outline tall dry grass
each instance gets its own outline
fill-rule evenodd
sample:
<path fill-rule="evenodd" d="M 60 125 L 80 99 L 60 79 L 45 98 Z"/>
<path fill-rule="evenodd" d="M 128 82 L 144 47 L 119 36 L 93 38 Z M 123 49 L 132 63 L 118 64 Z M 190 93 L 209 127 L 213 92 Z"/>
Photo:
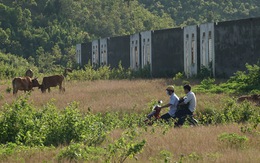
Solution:
<path fill-rule="evenodd" d="M 190 163 L 196 162 L 207 163 L 211 162 L 220 163 L 260 163 L 260 157 L 259 153 L 260 149 L 260 136 L 248 134 L 249 141 L 244 148 L 239 149 L 230 147 L 223 144 L 218 140 L 218 135 L 225 133 L 236 133 L 241 135 L 240 129 L 240 125 L 232 125 L 209 126 L 205 126 L 189 128 L 171 128 L 163 135 L 163 129 L 156 128 L 156 132 L 152 132 L 152 127 L 148 129 L 148 132 L 142 132 L 140 139 L 146 139 L 146 144 L 142 153 L 137 156 L 137 160 L 128 158 L 126 162 L 152 162 L 156 163 L 165 162 L 166 159 L 170 162 L 177 162 Z M 58 162 L 57 158 L 60 148 L 53 149 L 47 150 L 29 150 L 25 152 L 21 152 L 5 158 L 5 162 L 15 163 L 26 162 L 30 163 L 39 162 Z M 122 130 L 115 130 L 110 135 L 113 141 L 121 136 Z M 67 163 L 71 161 L 63 161 Z M 163 155 L 164 152 L 168 155 Z"/>
<path fill-rule="evenodd" d="M 218 135 L 219 135 L 225 132 L 228 133 L 236 133 L 242 135 L 240 131 L 241 126 L 237 125 L 222 125 L 218 126 L 205 126 L 190 128 L 171 128 L 164 136 L 162 131 L 154 134 L 145 133 L 142 137 L 146 139 L 147 143 L 143 153 L 139 156 L 141 162 L 151 162 L 149 161 L 157 162 L 164 158 L 160 152 L 163 150 L 169 151 L 171 153 L 171 157 L 169 159 L 173 162 L 181 160 L 181 156 L 185 162 L 229 162 L 227 163 L 236 162 L 242 162 L 240 163 L 249 162 L 260 162 L 260 157 L 259 153 L 260 149 L 260 135 L 247 135 L 249 141 L 245 148 L 237 149 L 232 148 L 221 143 L 218 139 Z"/>
<path fill-rule="evenodd" d="M 217 139 L 218 135 L 224 132 L 241 134 L 240 129 L 241 125 L 231 124 L 230 125 L 210 126 L 204 126 L 189 128 L 171 128 L 163 135 L 165 129 L 156 127 L 154 133 L 152 127 L 148 127 L 148 132 L 143 132 L 139 137 L 147 141 L 143 152 L 138 157 L 137 162 L 162 162 L 166 159 L 172 162 L 179 162 L 183 156 L 183 162 L 254 162 L 260 162 L 260 136 L 248 134 L 249 141 L 245 149 L 234 149 L 220 143 Z M 166 103 L 170 98 L 166 95 L 165 88 L 168 84 L 175 84 L 172 80 L 162 79 L 154 80 L 119 80 L 97 81 L 75 82 L 65 82 L 66 92 L 60 94 L 57 88 L 53 88 L 51 93 L 42 94 L 39 90 L 35 89 L 31 94 L 30 99 L 33 104 L 37 107 L 43 107 L 48 102 L 53 99 L 56 106 L 60 109 L 65 108 L 71 101 L 78 101 L 81 111 L 84 112 L 89 108 L 95 113 L 109 111 L 119 111 L 123 113 L 132 112 L 141 112 L 146 108 L 148 103 L 152 100 L 162 99 Z M 57 162 L 56 156 L 61 148 L 57 148 L 50 150 L 35 150 L 19 153 L 6 158 L 4 162 Z M 219 109 L 223 106 L 224 100 L 229 96 L 224 94 L 207 94 L 197 93 L 198 104 L 197 109 L 202 110 L 209 107 Z M 0 89 L 0 93 L 1 97 L 0 102 L 1 107 L 6 103 L 10 103 L 16 99 L 12 94 L 6 92 L 6 88 L 11 87 L 10 82 L 1 82 Z M 119 137 L 123 130 L 116 130 L 111 133 L 112 140 Z M 181 86 L 176 86 L 176 94 L 180 96 L 185 95 Z M 164 156 L 162 152 L 163 150 L 169 157 Z M 128 159 L 127 162 L 135 162 L 137 161 Z M 19 91 L 18 96 L 24 93 Z"/>
<path fill-rule="evenodd" d="M 170 79 L 157 79 L 155 80 L 115 80 L 97 81 L 75 82 L 65 82 L 66 93 L 59 93 L 58 88 L 51 88 L 51 93 L 47 93 L 43 94 L 36 88 L 31 93 L 30 99 L 33 104 L 37 107 L 42 107 L 52 100 L 56 106 L 61 109 L 65 107 L 70 103 L 74 101 L 79 102 L 80 109 L 84 112 L 90 109 L 93 113 L 109 111 L 132 112 L 142 112 L 146 108 L 148 103 L 152 100 L 157 100 L 162 99 L 166 104 L 169 100 L 166 94 L 165 89 L 168 84 L 179 84 L 174 82 Z M 222 101 L 228 96 L 223 94 L 201 94 L 197 93 L 198 105 L 197 109 L 203 109 L 207 107 L 221 108 Z M 0 85 L 0 93 L 3 97 L 0 99 L 0 103 L 1 107 L 4 103 L 10 103 L 16 99 L 19 96 L 25 94 L 19 90 L 17 97 L 13 97 L 12 93 L 7 93 L 6 89 L 11 87 L 11 82 L 5 82 Z M 180 97 L 185 95 L 181 86 L 176 86 L 176 94 Z"/>

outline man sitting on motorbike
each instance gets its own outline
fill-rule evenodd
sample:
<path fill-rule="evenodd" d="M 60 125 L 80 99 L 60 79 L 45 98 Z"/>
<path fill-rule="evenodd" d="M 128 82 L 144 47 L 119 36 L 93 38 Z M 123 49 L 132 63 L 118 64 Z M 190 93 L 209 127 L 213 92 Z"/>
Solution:
<path fill-rule="evenodd" d="M 174 92 L 174 87 L 173 85 L 169 85 L 166 89 L 167 96 L 168 94 L 170 97 L 170 102 L 167 104 L 163 106 L 158 106 L 156 109 L 162 110 L 160 109 L 165 108 L 169 107 L 170 108 L 169 112 L 161 116 L 161 119 L 168 121 L 170 118 L 174 118 L 176 110 L 177 110 L 177 107 L 179 99 L 177 95 Z"/>
<path fill-rule="evenodd" d="M 190 116 L 192 117 L 194 112 L 195 112 L 196 108 L 196 98 L 195 94 L 191 91 L 191 87 L 190 85 L 186 85 L 182 88 L 184 88 L 184 91 L 186 95 L 183 99 L 182 102 L 179 103 L 179 106 L 182 108 L 178 109 L 178 110 L 175 114 L 176 118 L 180 119 L 179 120 L 177 123 L 180 125 L 184 124 L 185 118 L 183 117 Z M 186 107 L 181 107 L 185 105 L 189 105 Z"/>

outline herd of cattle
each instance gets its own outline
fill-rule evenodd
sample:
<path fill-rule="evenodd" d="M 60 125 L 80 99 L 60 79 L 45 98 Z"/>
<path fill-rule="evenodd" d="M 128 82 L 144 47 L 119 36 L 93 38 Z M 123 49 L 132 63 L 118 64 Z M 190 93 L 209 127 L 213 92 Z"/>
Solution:
<path fill-rule="evenodd" d="M 26 71 L 25 76 L 26 77 L 18 77 L 14 78 L 12 82 L 13 90 L 13 94 L 16 95 L 19 89 L 20 90 L 26 92 L 26 91 L 30 91 L 35 87 L 39 87 L 37 88 L 41 89 L 42 93 L 45 93 L 48 88 L 48 92 L 50 92 L 50 87 L 54 87 L 59 86 L 60 93 L 61 92 L 65 92 L 65 88 L 63 86 L 64 76 L 62 75 L 56 75 L 44 77 L 42 81 L 42 84 L 39 84 L 39 82 L 37 78 L 33 78 L 33 71 L 30 69 Z M 65 72 L 69 71 L 69 69 L 67 70 L 66 68 Z"/>

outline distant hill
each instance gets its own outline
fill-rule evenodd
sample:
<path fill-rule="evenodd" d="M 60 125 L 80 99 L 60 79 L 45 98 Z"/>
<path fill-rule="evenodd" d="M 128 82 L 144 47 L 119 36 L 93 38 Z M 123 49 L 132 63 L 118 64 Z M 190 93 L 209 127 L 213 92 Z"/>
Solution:
<path fill-rule="evenodd" d="M 72 65 L 75 52 L 75 44 L 81 42 L 86 42 L 96 38 L 132 34 L 140 31 L 167 28 L 201 23 L 206 22 L 219 21 L 260 16 L 260 1 L 256 0 L 252 0 L 248 2 L 244 2 L 244 0 L 187 0 L 183 1 L 179 0 L 97 0 L 24 0 L 15 1 L 5 0 L 0 0 L 0 50 L 4 53 L 10 53 L 28 58 L 37 66 L 42 66 L 61 65 L 65 67 Z"/>

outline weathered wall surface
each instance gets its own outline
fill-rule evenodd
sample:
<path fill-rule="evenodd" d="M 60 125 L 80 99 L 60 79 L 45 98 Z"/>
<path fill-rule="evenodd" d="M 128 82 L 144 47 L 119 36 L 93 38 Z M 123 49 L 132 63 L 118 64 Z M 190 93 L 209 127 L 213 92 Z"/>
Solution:
<path fill-rule="evenodd" d="M 231 21 L 225 22 L 221 22 L 215 25 L 215 64 L 216 64 L 215 68 L 216 76 L 219 77 L 228 77 L 233 75 L 236 71 L 241 70 L 245 70 L 245 64 L 247 63 L 252 64 L 257 62 L 260 58 L 260 18 L 253 19 L 248 19 Z"/>
<path fill-rule="evenodd" d="M 129 47 L 130 40 L 130 36 L 121 36 L 119 37 L 114 37 L 108 38 L 108 43 L 107 41 L 108 47 L 108 65 L 112 68 L 118 67 L 119 62 L 121 61 L 123 67 L 125 68 L 129 68 L 130 66 L 130 45 Z"/>
<path fill-rule="evenodd" d="M 163 77 L 167 76 L 169 77 L 173 77 L 173 75 L 179 72 L 183 72 L 184 70 L 184 63 L 183 40 L 183 29 L 179 28 L 175 28 L 177 29 L 171 29 L 159 30 L 152 32 L 152 75 L 155 77 Z"/>
<path fill-rule="evenodd" d="M 141 63 L 140 46 L 140 36 L 138 32 L 137 34 L 131 35 L 130 36 L 130 65 L 131 69 L 135 70 L 139 70 L 137 69 L 141 68 Z"/>
<path fill-rule="evenodd" d="M 98 67 L 99 67 L 100 59 L 100 54 L 99 56 L 100 52 L 99 45 L 99 40 L 96 40 L 92 41 L 92 64 L 95 68 Z"/>
<path fill-rule="evenodd" d="M 187 77 L 189 77 L 196 76 L 198 72 L 199 68 L 199 49 L 198 47 L 199 43 L 197 35 L 199 35 L 199 33 L 198 29 L 196 25 L 192 26 L 188 26 L 184 27 L 183 41 L 184 45 L 183 44 L 184 54 L 184 71 Z"/>
<path fill-rule="evenodd" d="M 82 55 L 81 53 L 81 58 L 82 66 L 83 66 L 89 62 L 92 64 L 92 43 L 90 42 L 86 43 L 82 43 L 81 46 L 81 51 Z"/>
<path fill-rule="evenodd" d="M 81 61 L 82 56 L 81 52 L 82 48 L 81 45 L 83 44 L 77 44 L 76 47 L 76 57 L 75 55 L 76 63 L 77 63 L 81 65 L 82 64 Z"/>
<path fill-rule="evenodd" d="M 141 38 L 141 54 L 142 68 L 143 68 L 148 65 L 150 65 L 150 69 L 152 72 L 152 57 L 151 59 L 152 51 L 152 46 L 151 44 L 152 40 L 151 31 L 140 32 Z"/>
<path fill-rule="evenodd" d="M 100 39 L 100 66 L 108 65 L 107 64 L 107 38 L 102 38 L 104 39 Z"/>
<path fill-rule="evenodd" d="M 213 76 L 215 76 L 215 57 L 214 36 L 214 23 L 205 23 L 207 24 L 202 24 L 199 26 L 200 30 L 200 42 L 199 40 L 200 46 L 200 66 L 199 64 L 200 70 L 203 66 L 209 69 L 212 69 Z"/>

